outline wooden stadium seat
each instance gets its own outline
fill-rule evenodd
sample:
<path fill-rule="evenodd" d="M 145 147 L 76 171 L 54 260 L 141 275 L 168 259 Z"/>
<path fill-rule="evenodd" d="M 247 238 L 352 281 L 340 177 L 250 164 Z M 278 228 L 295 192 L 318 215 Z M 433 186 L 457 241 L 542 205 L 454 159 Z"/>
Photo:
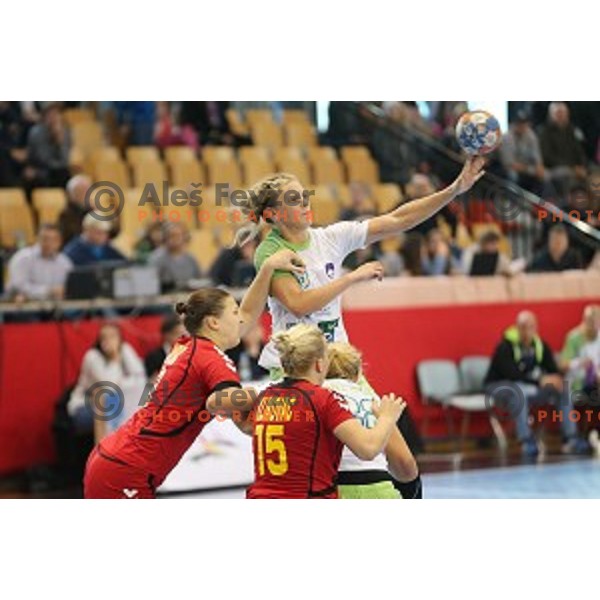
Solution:
<path fill-rule="evenodd" d="M 171 202 L 166 206 L 162 206 L 155 211 L 161 222 L 167 223 L 174 222 L 178 222 L 183 224 L 190 230 L 196 229 L 198 226 L 197 206 L 190 204 L 185 200 L 181 200 L 182 205 L 178 206 Z M 168 190 L 169 198 L 171 198 L 171 193 L 177 188 L 171 187 Z"/>
<path fill-rule="evenodd" d="M 345 183 L 344 173 L 341 162 L 337 158 L 329 159 L 322 159 L 311 161 L 312 173 L 312 181 L 317 184 Z"/>
<path fill-rule="evenodd" d="M 354 145 L 352 146 L 344 146 L 340 148 L 340 157 L 344 162 L 348 162 L 354 160 L 358 160 L 366 158 L 372 158 L 371 154 L 367 146 L 361 145 Z"/>
<path fill-rule="evenodd" d="M 150 183 L 154 185 L 158 193 L 162 193 L 163 182 L 167 181 L 167 176 L 165 167 L 159 159 L 155 161 L 145 161 L 132 165 L 132 180 L 134 187 L 143 187 Z"/>
<path fill-rule="evenodd" d="M 98 148 L 105 145 L 104 135 L 100 124 L 94 121 L 84 121 L 71 125 L 72 145 L 78 148 L 86 155 L 96 148 Z"/>
<path fill-rule="evenodd" d="M 272 160 L 272 155 L 270 150 L 268 147 L 256 146 L 243 146 L 239 148 L 238 154 L 239 158 L 241 164 L 247 161 L 253 159 L 266 160 Z"/>
<path fill-rule="evenodd" d="M 239 136 L 244 137 L 248 136 L 248 127 L 237 110 L 233 109 L 228 109 L 225 114 L 228 124 L 230 129 L 233 134 Z"/>
<path fill-rule="evenodd" d="M 304 148 L 313 147 L 318 145 L 318 139 L 314 128 L 310 123 L 298 122 L 293 122 L 284 124 L 285 137 L 286 145 L 291 146 L 296 146 Z"/>
<path fill-rule="evenodd" d="M 228 146 L 205 146 L 202 151 L 202 158 L 205 163 L 210 164 L 217 162 L 234 162 L 236 159 L 234 149 Z"/>
<path fill-rule="evenodd" d="M 196 159 L 192 161 L 184 161 L 172 163 L 169 168 L 170 176 L 170 181 L 172 185 L 179 188 L 186 189 L 193 183 L 206 183 L 207 180 L 205 171 L 201 162 Z"/>
<path fill-rule="evenodd" d="M 311 124 L 311 121 L 308 115 L 304 110 L 298 109 L 284 109 L 282 115 L 282 123 L 285 125 L 293 123 Z"/>
<path fill-rule="evenodd" d="M 261 179 L 274 173 L 275 169 L 273 162 L 269 159 L 256 157 L 252 158 L 249 158 L 241 162 L 246 186 L 251 186 Z"/>
<path fill-rule="evenodd" d="M 260 122 L 250 126 L 252 140 L 255 145 L 267 147 L 272 150 L 279 147 L 283 146 L 283 134 L 280 126 L 273 122 Z"/>
<path fill-rule="evenodd" d="M 92 174 L 94 181 L 108 181 L 114 183 L 124 190 L 130 187 L 130 179 L 128 170 L 126 164 L 120 160 L 118 161 L 103 161 L 96 163 Z"/>
<path fill-rule="evenodd" d="M 208 179 L 210 184 L 224 183 L 228 183 L 235 188 L 240 188 L 242 181 L 242 175 L 239 167 L 236 161 L 224 162 L 217 161 L 212 163 L 207 163 L 207 169 Z"/>
<path fill-rule="evenodd" d="M 315 188 L 315 195 L 311 197 L 311 208 L 313 215 L 313 223 L 317 226 L 324 226 L 335 222 L 339 220 L 339 206 L 331 190 L 330 186 L 324 185 L 317 185 Z"/>
<path fill-rule="evenodd" d="M 95 121 L 95 117 L 94 113 L 91 109 L 83 108 L 70 108 L 64 110 L 62 114 L 65 121 L 69 126 L 85 122 L 90 122 Z"/>
<path fill-rule="evenodd" d="M 358 182 L 374 184 L 378 184 L 380 179 L 379 172 L 379 167 L 375 160 L 370 157 L 364 158 L 353 158 L 349 160 L 344 160 L 344 166 L 345 166 L 349 182 Z"/>
<path fill-rule="evenodd" d="M 132 146 L 125 149 L 126 162 L 132 167 L 134 167 L 142 163 L 160 161 L 160 155 L 157 147 L 153 146 Z"/>
<path fill-rule="evenodd" d="M 16 202 L 9 207 L 0 198 L 0 246 L 8 248 L 13 248 L 33 244 L 35 239 L 34 221 L 31 208 L 27 203 Z"/>
<path fill-rule="evenodd" d="M 306 155 L 310 163 L 319 160 L 324 160 L 337 159 L 337 155 L 335 149 L 329 146 L 317 146 L 313 147 L 306 148 Z"/>
<path fill-rule="evenodd" d="M 120 150 L 114 146 L 106 146 L 92 149 L 88 154 L 85 161 L 86 166 L 85 171 L 88 173 L 94 173 L 95 165 L 100 162 L 120 161 L 122 160 Z"/>
<path fill-rule="evenodd" d="M 375 184 L 371 186 L 372 196 L 378 207 L 379 214 L 383 214 L 389 212 L 399 206 L 403 201 L 403 194 L 398 184 L 388 183 L 382 184 Z"/>
<path fill-rule="evenodd" d="M 0 213 L 10 208 L 21 206 L 25 206 L 27 203 L 24 190 L 20 188 L 0 188 Z"/>
<path fill-rule="evenodd" d="M 285 146 L 273 149 L 273 156 L 275 161 L 290 160 L 305 160 L 305 157 L 303 149 L 298 147 L 292 146 Z"/>
<path fill-rule="evenodd" d="M 251 129 L 257 124 L 270 123 L 274 123 L 273 116 L 271 110 L 267 109 L 247 109 L 245 115 L 246 121 Z"/>
<path fill-rule="evenodd" d="M 148 225 L 157 220 L 157 214 L 155 208 L 149 203 L 145 205 L 140 203 L 143 193 L 143 188 L 130 188 L 124 191 L 125 202 L 120 217 L 120 233 L 134 240 L 134 243 L 143 237 Z"/>
<path fill-rule="evenodd" d="M 32 203 L 37 213 L 38 223 L 43 224 L 56 224 L 62 211 L 64 210 L 67 200 L 64 188 L 35 188 L 32 193 Z"/>
<path fill-rule="evenodd" d="M 83 171 L 90 173 L 88 165 L 88 161 L 86 159 L 86 153 L 81 149 L 75 146 L 72 146 L 69 152 L 69 166 L 73 174 Z"/>
<path fill-rule="evenodd" d="M 207 228 L 203 228 L 191 232 L 189 249 L 190 253 L 194 256 L 204 271 L 207 271 L 211 266 L 218 255 L 220 250 L 216 242 L 214 232 Z"/>
<path fill-rule="evenodd" d="M 164 149 L 164 158 L 165 162 L 169 167 L 177 163 L 184 163 L 197 161 L 197 157 L 194 149 L 188 146 L 170 146 Z"/>
<path fill-rule="evenodd" d="M 283 158 L 276 160 L 275 165 L 277 170 L 295 175 L 302 184 L 306 186 L 310 186 L 312 179 L 308 163 L 301 157 L 299 158 Z"/>

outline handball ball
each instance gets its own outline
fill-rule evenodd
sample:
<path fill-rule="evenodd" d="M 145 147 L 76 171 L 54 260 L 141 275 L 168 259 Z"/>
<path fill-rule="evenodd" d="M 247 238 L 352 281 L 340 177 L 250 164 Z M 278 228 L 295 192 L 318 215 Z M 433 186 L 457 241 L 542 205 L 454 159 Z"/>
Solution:
<path fill-rule="evenodd" d="M 501 138 L 501 132 L 498 120 L 491 114 L 485 111 L 477 110 L 478 111 L 467 112 L 462 115 L 458 121 L 456 128 L 456 138 L 460 146 L 467 154 L 474 155 L 480 155 L 490 153 L 500 144 Z"/>

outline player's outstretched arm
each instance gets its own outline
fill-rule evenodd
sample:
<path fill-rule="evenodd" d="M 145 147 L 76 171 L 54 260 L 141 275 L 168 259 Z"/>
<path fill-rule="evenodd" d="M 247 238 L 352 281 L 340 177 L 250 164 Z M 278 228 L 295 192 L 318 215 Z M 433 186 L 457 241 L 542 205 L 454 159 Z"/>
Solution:
<path fill-rule="evenodd" d="M 224 389 L 213 392 L 207 399 L 206 404 L 206 408 L 212 415 L 219 415 L 227 417 L 239 417 L 239 413 L 247 413 L 251 411 L 258 396 L 258 392 L 253 388 L 228 387 Z"/>
<path fill-rule="evenodd" d="M 333 431 L 334 435 L 354 453 L 360 460 L 371 460 L 384 450 L 400 416 L 406 406 L 405 400 L 390 393 L 381 399 L 381 405 L 379 409 L 377 422 L 373 428 L 369 429 L 365 428 L 355 419 L 350 419 L 337 426 Z"/>
<path fill-rule="evenodd" d="M 294 252 L 288 249 L 284 249 L 275 253 L 267 259 L 263 263 L 252 283 L 244 296 L 240 308 L 240 317 L 242 321 L 241 332 L 242 337 L 252 328 L 259 318 L 263 311 L 266 303 L 270 288 L 271 280 L 274 272 L 277 270 L 289 271 L 291 273 L 303 273 L 305 269 L 302 259 Z"/>
<path fill-rule="evenodd" d="M 469 190 L 485 173 L 483 169 L 485 161 L 482 157 L 468 158 L 461 172 L 455 181 L 449 186 L 437 193 L 406 203 L 389 213 L 368 220 L 367 245 L 376 242 L 412 228 L 429 218 L 451 201 L 457 196 Z"/>
<path fill-rule="evenodd" d="M 291 277 L 281 277 L 273 280 L 271 286 L 271 295 L 279 301 L 286 309 L 299 318 L 321 309 L 354 284 L 363 281 L 383 278 L 383 265 L 377 261 L 373 261 L 360 266 L 351 272 L 345 274 L 329 283 L 314 289 L 303 290 L 295 278 Z"/>

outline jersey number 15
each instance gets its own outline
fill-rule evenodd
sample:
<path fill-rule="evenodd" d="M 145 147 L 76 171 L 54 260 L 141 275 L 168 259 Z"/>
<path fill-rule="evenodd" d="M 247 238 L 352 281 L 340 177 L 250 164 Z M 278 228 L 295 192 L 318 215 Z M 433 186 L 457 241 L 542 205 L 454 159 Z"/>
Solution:
<path fill-rule="evenodd" d="M 259 476 L 265 476 L 265 463 L 269 473 L 274 476 L 283 476 L 288 470 L 287 453 L 283 439 L 284 433 L 284 425 L 269 425 L 259 424 L 255 426 L 254 433 L 256 437 L 256 456 L 258 472 Z M 275 457 L 269 458 L 265 461 L 265 455 L 276 455 Z"/>

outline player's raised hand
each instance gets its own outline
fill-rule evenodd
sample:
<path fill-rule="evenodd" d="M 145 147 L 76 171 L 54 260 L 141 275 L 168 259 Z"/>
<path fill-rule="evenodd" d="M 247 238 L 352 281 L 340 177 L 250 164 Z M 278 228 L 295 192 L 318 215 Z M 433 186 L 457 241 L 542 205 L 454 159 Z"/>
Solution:
<path fill-rule="evenodd" d="M 283 270 L 295 273 L 301 274 L 305 272 L 305 263 L 297 253 L 289 249 L 282 249 L 270 256 L 265 262 L 269 266 L 275 270 Z"/>
<path fill-rule="evenodd" d="M 455 182 L 457 195 L 461 194 L 469 190 L 485 173 L 483 169 L 485 163 L 485 159 L 479 155 L 474 157 L 469 157 L 466 161 L 460 174 Z"/>
<path fill-rule="evenodd" d="M 384 275 L 384 269 L 382 264 L 378 261 L 371 261 L 360 266 L 351 273 L 351 276 L 354 282 L 366 281 L 374 279 L 382 280 Z"/>
<path fill-rule="evenodd" d="M 373 412 L 377 418 L 388 418 L 394 422 L 398 420 L 407 406 L 405 401 L 401 396 L 397 396 L 393 393 L 382 396 L 380 403 L 373 402 L 372 407 Z"/>

